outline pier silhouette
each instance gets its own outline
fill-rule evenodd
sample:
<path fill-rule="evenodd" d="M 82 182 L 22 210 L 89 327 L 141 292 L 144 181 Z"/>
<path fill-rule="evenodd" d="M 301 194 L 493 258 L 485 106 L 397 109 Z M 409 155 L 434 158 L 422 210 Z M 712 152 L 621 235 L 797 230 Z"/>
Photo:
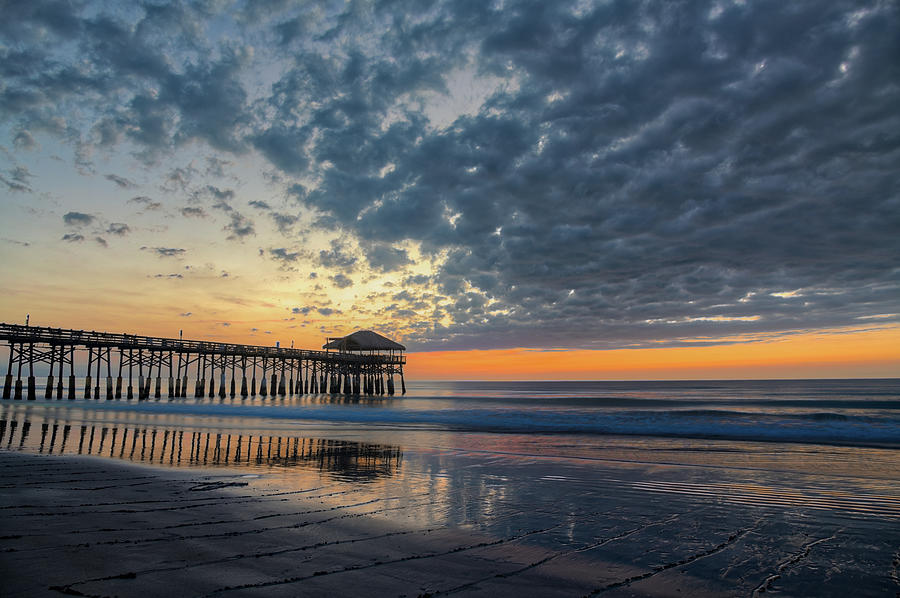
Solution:
<path fill-rule="evenodd" d="M 189 389 L 192 397 L 279 396 L 304 394 L 395 395 L 395 376 L 399 376 L 401 393 L 407 392 L 403 373 L 405 347 L 371 331 L 360 331 L 344 337 L 330 338 L 322 351 L 145 336 L 1 323 L 0 339 L 9 344 L 9 360 L 3 388 L 3 399 L 36 400 L 38 394 L 35 365 L 48 364 L 49 370 L 43 390 L 45 399 L 76 399 L 76 365 L 85 373 L 83 391 L 85 399 L 138 399 L 159 398 L 164 394 L 163 381 L 168 382 L 164 392 L 170 398 L 188 397 Z"/>

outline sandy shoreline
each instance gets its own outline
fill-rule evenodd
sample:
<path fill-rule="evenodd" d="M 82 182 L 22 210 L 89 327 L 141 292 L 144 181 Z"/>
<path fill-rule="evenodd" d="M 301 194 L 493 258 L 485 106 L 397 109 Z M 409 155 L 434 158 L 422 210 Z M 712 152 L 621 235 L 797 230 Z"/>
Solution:
<path fill-rule="evenodd" d="M 4 596 L 293 596 L 304 595 L 417 597 L 431 595 L 512 596 L 884 596 L 900 590 L 900 522 L 890 498 L 858 494 L 856 511 L 847 510 L 847 498 L 831 490 L 801 496 L 787 487 L 741 485 L 718 478 L 701 482 L 692 468 L 603 466 L 560 463 L 549 472 L 539 464 L 460 455 L 437 458 L 446 467 L 473 474 L 486 493 L 475 496 L 466 487 L 434 485 L 445 478 L 434 472 L 415 485 L 406 477 L 429 468 L 410 453 L 405 470 L 379 484 L 348 480 L 311 468 L 163 468 L 107 458 L 0 451 L 0 570 Z M 456 508 L 471 512 L 486 524 L 465 525 L 447 515 Z M 577 499 L 565 504 L 545 493 L 557 487 Z M 534 494 L 502 494 L 523 484 L 535 487 Z"/>
<path fill-rule="evenodd" d="M 265 479 L 236 472 L 168 470 L 95 458 L 41 456 L 0 451 L 0 471 L 4 472 L 0 501 L 4 524 L 0 540 L 4 596 L 75 595 L 169 596 L 177 589 L 177 595 L 353 595 L 416 596 L 435 592 L 436 588 L 463 590 L 481 578 L 514 573 L 554 554 L 548 551 L 516 544 L 518 540 L 547 530 L 521 530 L 502 539 L 456 529 L 417 526 L 412 513 L 407 524 L 377 519 L 382 512 L 416 508 L 417 502 L 391 505 L 389 501 L 341 499 L 354 490 L 340 484 L 297 489 L 271 488 Z M 525 586 L 526 593 L 572 595 L 572 585 L 549 577 L 545 587 Z"/>

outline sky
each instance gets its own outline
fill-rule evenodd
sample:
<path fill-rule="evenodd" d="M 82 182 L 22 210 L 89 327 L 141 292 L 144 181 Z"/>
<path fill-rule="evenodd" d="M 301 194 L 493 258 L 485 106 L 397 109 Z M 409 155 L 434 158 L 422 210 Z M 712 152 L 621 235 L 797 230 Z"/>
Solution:
<path fill-rule="evenodd" d="M 855 377 L 900 377 L 900 5 L 892 1 L 431 1 L 290 2 L 285 0 L 168 2 L 0 0 L 0 321 L 101 330 L 311 348 L 357 329 L 374 329 L 407 345 L 411 377 L 596 379 Z"/>

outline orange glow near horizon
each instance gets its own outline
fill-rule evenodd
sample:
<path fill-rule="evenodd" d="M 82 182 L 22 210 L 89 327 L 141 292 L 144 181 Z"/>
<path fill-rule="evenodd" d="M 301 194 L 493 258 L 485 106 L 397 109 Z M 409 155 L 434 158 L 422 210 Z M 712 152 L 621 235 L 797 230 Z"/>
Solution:
<path fill-rule="evenodd" d="M 605 350 L 519 348 L 498 350 L 469 350 L 409 353 L 405 370 L 407 380 L 639 380 L 829 378 L 888 378 L 900 376 L 900 325 L 878 327 L 834 329 L 757 339 L 749 338 L 702 339 L 719 345 Z M 221 305 L 210 315 L 172 319 L 173 304 L 156 306 L 149 302 L 136 314 L 132 305 L 122 301 L 123 294 L 97 293 L 94 298 L 84 294 L 67 305 L 65 320 L 44 322 L 40 310 L 32 310 L 32 325 L 88 329 L 175 338 L 182 327 L 186 339 L 252 344 L 288 347 L 293 342 L 297 348 L 320 349 L 327 336 L 347 334 L 361 326 L 349 318 L 314 318 L 310 326 L 300 327 L 287 318 L 273 318 L 271 306 L 249 305 Z M 334 333 L 324 334 L 319 327 L 326 324 L 333 326 Z M 4 321 L 15 322 L 7 308 Z M 26 312 L 22 304 L 17 311 Z"/>
<path fill-rule="evenodd" d="M 579 350 L 547 351 L 528 349 L 453 351 L 426 353 L 413 353 L 408 356 L 407 374 L 410 379 L 560 380 L 770 379 L 789 378 L 875 378 L 900 377 L 900 326 L 876 330 L 843 330 L 813 332 L 764 341 L 696 347 L 603 350 Z"/>

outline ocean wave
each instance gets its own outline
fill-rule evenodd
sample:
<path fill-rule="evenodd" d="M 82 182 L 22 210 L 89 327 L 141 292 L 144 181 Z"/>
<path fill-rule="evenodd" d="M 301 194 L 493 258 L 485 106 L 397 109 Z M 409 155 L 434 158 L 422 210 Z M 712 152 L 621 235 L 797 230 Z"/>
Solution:
<path fill-rule="evenodd" d="M 80 408 L 96 414 L 115 412 L 120 417 L 149 414 L 174 416 L 199 421 L 215 418 L 220 426 L 222 417 L 238 426 L 242 420 L 259 419 L 274 420 L 299 426 L 322 425 L 358 426 L 406 429 L 442 429 L 458 431 L 546 434 L 563 433 L 581 435 L 632 435 L 706 438 L 764 441 L 779 441 L 900 446 L 900 417 L 890 412 L 858 414 L 820 411 L 790 413 L 708 409 L 669 410 L 649 409 L 528 409 L 490 406 L 429 409 L 410 409 L 393 406 L 389 403 L 368 404 L 234 404 L 210 402 L 80 402 Z"/>

